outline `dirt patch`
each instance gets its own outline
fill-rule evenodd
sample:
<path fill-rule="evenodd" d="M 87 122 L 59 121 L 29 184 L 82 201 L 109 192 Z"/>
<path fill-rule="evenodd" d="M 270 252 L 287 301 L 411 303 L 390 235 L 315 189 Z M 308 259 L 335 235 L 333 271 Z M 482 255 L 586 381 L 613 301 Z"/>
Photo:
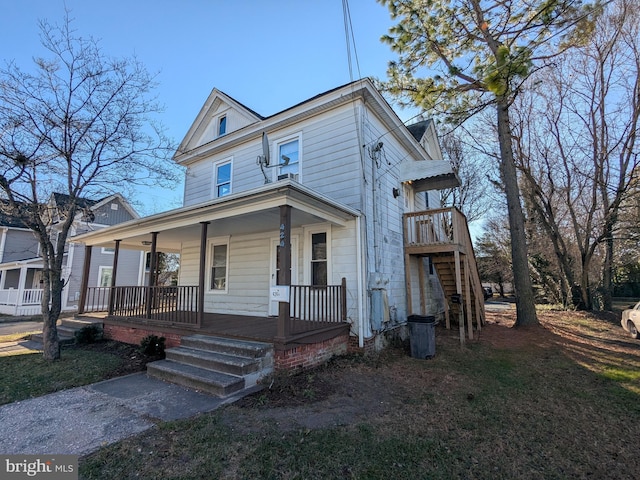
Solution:
<path fill-rule="evenodd" d="M 77 344 L 64 347 L 65 350 L 76 349 L 113 355 L 122 358 L 120 365 L 106 375 L 104 379 L 109 379 L 143 371 L 146 371 L 146 366 L 148 363 L 162 359 L 165 356 L 150 356 L 140 352 L 140 346 L 109 340 L 104 340 L 93 343 L 83 344 Z"/>
<path fill-rule="evenodd" d="M 461 395 L 472 402 L 474 396 L 471 388 L 467 393 L 462 386 L 457 384 L 455 376 L 444 373 L 439 368 L 447 368 L 445 364 L 433 369 L 426 367 L 430 362 L 410 358 L 408 344 L 386 350 L 374 356 L 352 355 L 335 359 L 326 365 L 306 372 L 288 375 L 280 374 L 268 379 L 263 391 L 245 398 L 223 412 L 223 423 L 241 431 L 258 431 L 264 428 L 274 428 L 284 431 L 301 428 L 310 429 L 357 423 L 365 419 L 369 422 L 390 413 L 398 406 L 404 406 L 418 398 L 428 398 L 430 389 L 437 383 L 437 389 L 461 389 Z M 489 345 L 493 348 L 511 350 L 560 346 L 569 352 L 578 345 L 587 344 L 593 347 L 604 347 L 603 342 L 607 342 L 606 348 L 622 353 L 627 353 L 638 346 L 625 340 L 614 318 L 603 318 L 601 322 L 582 322 L 600 330 L 597 336 L 591 336 L 580 320 L 595 318 L 593 314 L 578 312 L 545 312 L 539 314 L 540 326 L 514 328 L 515 310 L 504 312 L 487 312 L 487 322 L 474 340 L 467 340 L 466 347 L 460 347 L 458 333 L 440 326 L 436 333 L 436 351 L 469 347 L 475 344 Z"/>

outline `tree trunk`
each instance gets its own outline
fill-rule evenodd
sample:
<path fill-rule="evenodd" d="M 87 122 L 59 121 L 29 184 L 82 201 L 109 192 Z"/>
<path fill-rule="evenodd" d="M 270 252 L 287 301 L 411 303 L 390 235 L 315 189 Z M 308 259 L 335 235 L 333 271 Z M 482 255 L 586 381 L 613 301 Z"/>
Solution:
<path fill-rule="evenodd" d="M 497 110 L 498 135 L 501 155 L 501 174 L 504 185 L 508 209 L 509 224 L 511 237 L 511 247 L 513 278 L 516 301 L 516 308 L 517 316 L 515 326 L 537 325 L 538 321 L 536 313 L 532 286 L 530 278 L 524 220 L 513 153 L 512 141 L 507 98 L 498 99 Z"/>
<path fill-rule="evenodd" d="M 61 271 L 56 268 L 57 272 L 47 269 L 44 273 L 42 308 L 43 316 L 43 356 L 45 360 L 50 361 L 58 360 L 61 356 L 59 339 L 57 332 L 57 321 L 60 315 L 61 311 L 62 291 L 64 286 L 64 282 L 61 278 Z"/>

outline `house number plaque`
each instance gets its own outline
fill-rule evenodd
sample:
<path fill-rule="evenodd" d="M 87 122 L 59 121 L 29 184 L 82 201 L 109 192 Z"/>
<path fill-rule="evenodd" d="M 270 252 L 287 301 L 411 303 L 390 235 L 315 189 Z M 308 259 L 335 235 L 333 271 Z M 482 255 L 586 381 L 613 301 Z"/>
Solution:
<path fill-rule="evenodd" d="M 272 301 L 285 302 L 289 302 L 289 286 L 283 286 L 277 285 L 270 288 L 270 298 Z"/>

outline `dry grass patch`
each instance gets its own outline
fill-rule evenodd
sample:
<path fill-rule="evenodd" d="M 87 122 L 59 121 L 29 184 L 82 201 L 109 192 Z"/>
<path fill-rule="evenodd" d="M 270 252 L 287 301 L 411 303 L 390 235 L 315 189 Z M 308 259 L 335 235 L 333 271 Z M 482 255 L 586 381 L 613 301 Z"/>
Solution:
<path fill-rule="evenodd" d="M 614 321 L 572 312 L 541 312 L 541 328 L 512 329 L 513 312 L 491 316 L 477 339 L 460 348 L 456 332 L 437 328 L 437 356 L 427 361 L 410 358 L 404 348 L 394 348 L 370 359 L 351 355 L 334 361 L 325 367 L 291 377 L 276 377 L 272 386 L 245 401 L 194 419 L 164 424 L 159 428 L 102 450 L 80 462 L 82 478 L 253 478 L 306 479 L 321 478 L 414 479 L 487 478 L 498 479 L 635 478 L 640 466 L 635 444 L 640 435 L 637 367 L 640 357 L 639 345 L 629 341 Z"/>

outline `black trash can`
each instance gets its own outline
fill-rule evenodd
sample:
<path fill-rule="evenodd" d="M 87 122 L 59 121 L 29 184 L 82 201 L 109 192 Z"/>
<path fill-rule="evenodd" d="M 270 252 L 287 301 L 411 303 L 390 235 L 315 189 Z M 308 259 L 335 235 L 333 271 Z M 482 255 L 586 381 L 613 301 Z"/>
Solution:
<path fill-rule="evenodd" d="M 436 323 L 435 316 L 409 315 L 408 320 L 410 340 L 411 357 L 415 358 L 426 359 L 434 357 L 436 353 L 435 338 L 435 327 Z"/>

